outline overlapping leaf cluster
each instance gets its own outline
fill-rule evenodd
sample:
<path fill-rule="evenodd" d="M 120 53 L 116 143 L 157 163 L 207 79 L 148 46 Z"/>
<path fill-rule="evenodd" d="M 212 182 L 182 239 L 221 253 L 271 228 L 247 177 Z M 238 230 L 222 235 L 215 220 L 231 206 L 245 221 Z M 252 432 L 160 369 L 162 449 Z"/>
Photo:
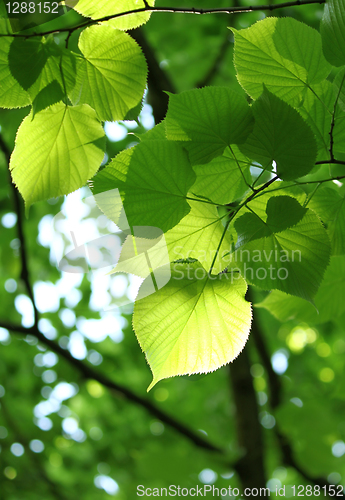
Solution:
<path fill-rule="evenodd" d="M 160 273 L 170 273 L 170 282 L 154 293 L 137 301 L 134 312 L 134 329 L 154 374 L 152 385 L 169 376 L 211 371 L 235 358 L 243 348 L 250 330 L 252 308 L 244 298 L 248 283 L 272 291 L 261 305 L 283 320 L 296 315 L 301 318 L 315 316 L 324 321 L 343 313 L 343 305 L 324 297 L 342 291 L 345 245 L 344 191 L 338 179 L 344 177 L 345 133 L 345 0 L 327 0 L 320 33 L 294 19 L 269 17 L 244 30 L 234 30 L 236 75 L 244 90 L 242 96 L 225 87 L 207 87 L 169 96 L 169 109 L 165 120 L 140 138 L 139 145 L 122 152 L 94 177 L 102 160 L 102 120 L 122 120 L 141 101 L 146 79 L 146 64 L 140 49 L 128 35 L 115 28 L 127 29 L 143 22 L 146 15 L 121 17 L 86 29 L 80 34 L 78 55 L 56 45 L 53 37 L 23 40 L 8 37 L 0 52 L 0 105 L 10 107 L 32 105 L 32 110 L 19 129 L 11 164 L 12 176 L 28 205 L 38 200 L 69 193 L 91 178 L 94 195 L 116 189 L 120 192 L 127 221 L 135 238 L 137 226 L 154 226 L 164 232 L 164 238 L 144 254 L 149 260 L 145 274 L 139 270 L 142 254 L 126 262 L 126 244 L 117 270 L 131 272 L 134 268 L 140 276 L 158 284 Z M 124 2 L 101 2 L 95 13 L 93 3 L 81 0 L 75 7 L 79 12 L 93 18 L 124 10 Z M 168 250 L 171 268 L 162 267 L 159 251 Z"/>
<path fill-rule="evenodd" d="M 139 46 L 130 36 L 119 29 L 140 25 L 145 19 L 132 17 L 125 26 L 111 22 L 90 26 L 80 33 L 77 53 L 68 48 L 68 39 L 63 47 L 61 39 L 53 34 L 40 37 L 9 36 L 1 38 L 0 55 L 0 107 L 15 108 L 31 105 L 31 111 L 19 128 L 10 166 L 13 180 L 24 198 L 27 207 L 37 201 L 69 193 L 83 186 L 98 170 L 104 157 L 105 143 L 102 122 L 125 119 L 132 109 L 140 107 L 146 85 L 147 67 L 145 59 Z M 79 2 L 78 8 L 81 13 L 92 16 L 87 7 L 87 2 Z"/>

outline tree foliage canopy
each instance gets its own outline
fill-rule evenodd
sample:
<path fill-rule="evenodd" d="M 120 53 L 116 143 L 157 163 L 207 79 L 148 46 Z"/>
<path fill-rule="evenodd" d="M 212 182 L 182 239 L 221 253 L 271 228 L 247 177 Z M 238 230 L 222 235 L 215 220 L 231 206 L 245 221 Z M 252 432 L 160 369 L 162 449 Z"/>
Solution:
<path fill-rule="evenodd" d="M 189 488 L 201 482 L 219 487 L 277 487 L 311 484 L 314 496 L 344 482 L 345 428 L 343 418 L 345 231 L 345 0 L 270 2 L 248 8 L 246 0 L 234 0 L 231 8 L 225 0 L 210 8 L 205 0 L 194 6 L 172 7 L 168 0 L 78 1 L 42 11 L 42 2 L 0 4 L 0 205 L 2 226 L 0 336 L 1 346 L 0 435 L 5 500 L 47 498 L 133 498 L 140 483 L 150 488 L 181 484 Z M 228 371 L 232 388 L 231 400 L 227 395 Z M 154 377 L 151 383 L 145 357 Z M 135 301 L 133 287 L 140 282 Z M 176 442 L 174 432 L 185 436 Z"/>

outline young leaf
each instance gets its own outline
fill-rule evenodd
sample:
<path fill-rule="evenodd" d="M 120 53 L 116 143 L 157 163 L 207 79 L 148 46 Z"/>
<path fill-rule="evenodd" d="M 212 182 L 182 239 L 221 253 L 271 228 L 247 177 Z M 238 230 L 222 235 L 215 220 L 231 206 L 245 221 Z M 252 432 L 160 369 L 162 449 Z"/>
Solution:
<path fill-rule="evenodd" d="M 190 207 L 186 200 L 187 193 L 195 180 L 195 176 L 187 156 L 180 146 L 172 142 L 160 140 L 145 141 L 132 148 L 121 153 L 104 169 L 93 179 L 93 191 L 95 195 L 113 189 L 119 189 L 122 197 L 125 213 L 130 226 L 154 226 L 159 228 L 164 232 L 175 226 L 190 211 Z"/>
<path fill-rule="evenodd" d="M 192 165 L 204 164 L 223 153 L 224 149 L 231 144 L 239 144 L 244 142 L 252 130 L 254 122 L 251 110 L 245 98 L 228 88 L 224 87 L 207 87 L 183 92 L 177 95 L 170 94 L 168 112 L 165 120 L 167 139 L 180 142 L 188 152 Z"/>
<path fill-rule="evenodd" d="M 251 161 L 239 151 L 238 147 L 234 145 L 224 151 L 223 155 L 214 159 L 206 165 L 195 165 L 193 168 L 197 176 L 196 182 L 191 189 L 192 192 L 205 197 L 220 205 L 230 203 L 242 196 L 248 188 L 248 184 L 252 182 L 250 171 L 250 167 Z"/>
<path fill-rule="evenodd" d="M 300 104 L 300 95 L 304 89 L 314 83 L 318 83 L 327 77 L 331 69 L 324 57 L 322 51 L 321 36 L 316 30 L 292 18 L 277 18 L 269 17 L 245 29 L 239 31 L 232 28 L 235 36 L 234 61 L 239 81 L 249 95 L 256 99 L 262 94 L 262 84 L 266 85 L 268 89 L 280 98 L 294 105 Z"/>
<path fill-rule="evenodd" d="M 10 165 L 13 181 L 17 186 L 23 197 L 28 208 L 35 201 L 43 200 L 69 193 L 83 186 L 95 173 L 98 169 L 104 156 L 104 132 L 100 123 L 96 118 L 95 111 L 87 105 L 68 107 L 63 104 L 59 103 L 37 114 L 33 120 L 32 112 L 24 119 L 17 133 L 15 148 L 11 157 Z"/>
<path fill-rule="evenodd" d="M 131 11 L 145 8 L 145 3 L 141 0 L 99 0 L 96 2 L 93 0 L 78 0 L 76 4 L 74 2 L 66 1 L 66 5 L 71 4 L 75 10 L 84 16 L 94 19 L 100 19 L 108 16 L 112 16 Z M 120 30 L 129 30 L 138 27 L 147 22 L 150 17 L 151 12 L 140 12 L 136 14 L 131 14 L 115 18 L 107 23 Z M 147 2 L 151 7 L 154 6 L 154 0 L 147 0 Z"/>
<path fill-rule="evenodd" d="M 294 198 L 280 196 L 269 198 L 266 209 L 267 217 L 266 221 L 255 212 L 244 214 L 235 221 L 235 228 L 238 234 L 238 239 L 235 251 L 229 256 L 230 260 L 229 268 L 233 269 L 237 266 L 246 280 L 253 284 L 267 290 L 278 289 L 311 301 L 317 291 L 329 262 L 330 254 L 330 245 L 328 236 L 320 221 L 314 212 L 308 209 L 303 209 Z"/>
<path fill-rule="evenodd" d="M 192 264 L 173 264 L 170 281 L 166 286 L 155 293 L 136 302 L 134 307 L 133 326 L 139 342 L 153 373 L 153 380 L 148 389 L 149 391 L 158 381 L 172 376 L 208 372 L 213 371 L 236 358 L 243 348 L 248 337 L 251 323 L 251 305 L 243 299 L 247 288 L 243 279 L 239 277 L 232 282 L 226 274 L 209 277 L 204 268 L 198 263 Z"/>
<path fill-rule="evenodd" d="M 327 0 L 324 9 L 324 14 L 321 23 L 320 29 L 322 38 L 324 55 L 329 62 L 335 66 L 341 66 L 345 65 L 345 0 Z"/>
<path fill-rule="evenodd" d="M 141 102 L 146 85 L 147 69 L 145 58 L 140 48 L 134 40 L 127 34 L 105 25 L 97 25 L 85 29 L 81 34 L 79 40 L 79 48 L 85 58 L 78 58 L 76 86 L 70 94 L 73 104 L 86 103 L 95 109 L 100 120 L 107 120 L 112 121 L 124 119 L 129 111 Z"/>
<path fill-rule="evenodd" d="M 0 86 L 1 90 L 0 97 L 0 107 L 7 108 L 15 108 L 24 107 L 30 104 L 30 96 L 15 78 L 11 72 L 9 64 L 9 52 L 14 38 L 10 38 L 2 37 L 0 47 Z"/>
<path fill-rule="evenodd" d="M 315 307 L 301 298 L 292 296 L 280 291 L 273 291 L 260 303 L 255 306 L 265 308 L 279 320 L 283 322 L 293 319 L 306 322 L 321 323 L 328 322 L 340 317 L 345 311 L 345 302 L 343 299 L 345 292 L 345 256 L 337 257 L 333 256 L 325 273 L 324 279 L 314 299 Z"/>
<path fill-rule="evenodd" d="M 255 124 L 253 132 L 248 138 L 245 144 L 239 146 L 242 153 L 261 164 L 264 168 L 271 167 L 273 159 L 275 161 L 278 176 L 284 180 L 292 180 L 305 175 L 314 167 L 317 151 L 316 141 L 311 130 L 295 109 L 264 88 L 263 94 L 253 105 L 253 112 L 255 119 Z"/>

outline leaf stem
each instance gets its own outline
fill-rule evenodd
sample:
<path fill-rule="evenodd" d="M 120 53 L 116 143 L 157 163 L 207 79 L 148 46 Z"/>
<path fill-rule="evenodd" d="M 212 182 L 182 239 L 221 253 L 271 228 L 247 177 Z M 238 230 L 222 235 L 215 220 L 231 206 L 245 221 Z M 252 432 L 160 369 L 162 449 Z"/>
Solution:
<path fill-rule="evenodd" d="M 235 208 L 231 207 L 233 211 L 229 217 L 228 221 L 226 222 L 222 236 L 219 242 L 211 265 L 208 274 L 210 275 L 213 268 L 220 249 L 221 245 L 223 241 L 227 230 L 234 216 L 248 203 L 259 193 L 264 190 L 270 185 L 278 179 L 278 176 L 275 176 L 267 182 L 258 188 L 257 189 L 253 189 L 253 193 L 243 202 Z"/>

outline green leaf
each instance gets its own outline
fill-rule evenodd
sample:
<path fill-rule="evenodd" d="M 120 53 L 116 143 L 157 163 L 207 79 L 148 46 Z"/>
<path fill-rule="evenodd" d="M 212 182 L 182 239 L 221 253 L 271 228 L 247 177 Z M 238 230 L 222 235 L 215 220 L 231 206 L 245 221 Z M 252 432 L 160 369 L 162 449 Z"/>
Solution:
<path fill-rule="evenodd" d="M 345 289 L 345 257 L 333 256 L 325 273 L 324 279 L 314 299 L 315 307 L 304 300 L 287 294 L 280 291 L 273 291 L 260 303 L 255 306 L 264 308 L 271 312 L 277 319 L 283 322 L 293 319 L 317 324 L 334 320 L 340 317 L 345 311 L 345 303 L 344 299 Z"/>
<path fill-rule="evenodd" d="M 333 189 L 327 188 L 322 186 L 311 199 L 308 206 L 318 214 L 320 218 L 326 225 L 332 247 L 332 255 L 341 255 L 345 254 L 345 198 L 341 196 L 335 191 Z"/>
<path fill-rule="evenodd" d="M 63 100 L 65 96 L 63 91 L 57 80 L 53 80 L 53 81 L 39 91 L 35 97 L 32 103 L 33 111 L 33 118 L 35 114 L 58 102 Z"/>
<path fill-rule="evenodd" d="M 300 94 L 313 83 L 318 83 L 327 77 L 331 69 L 324 57 L 322 51 L 321 36 L 316 30 L 292 18 L 277 18 L 269 17 L 253 25 L 249 28 L 239 31 L 232 28 L 235 38 L 234 61 L 240 83 L 254 100 L 262 94 L 262 84 L 266 85 L 268 89 L 280 98 L 294 105 L 299 104 L 301 99 Z"/>
<path fill-rule="evenodd" d="M 125 119 L 129 111 L 140 103 L 145 89 L 147 76 L 147 67 L 145 59 L 140 48 L 134 40 L 127 34 L 105 25 L 100 25 L 87 28 L 81 33 L 78 44 L 84 58 L 78 58 L 77 79 L 74 90 L 69 94 L 73 104 L 86 103 L 95 109 L 100 119 L 112 121 Z"/>
<path fill-rule="evenodd" d="M 128 236 L 122 247 L 120 258 L 113 272 L 126 272 L 145 278 L 153 271 L 169 262 L 196 259 L 208 271 L 213 263 L 213 273 L 219 273 L 226 267 L 226 263 L 221 257 L 229 251 L 230 245 L 229 233 L 226 232 L 214 263 L 213 262 L 219 243 L 223 236 L 224 228 L 215 206 L 203 202 L 190 200 L 191 211 L 173 228 L 165 233 L 164 237 L 155 235 L 156 231 L 149 228 L 143 231 L 144 237 L 140 237 L 133 235 Z"/>
<path fill-rule="evenodd" d="M 317 291 L 329 262 L 330 254 L 330 243 L 326 232 L 316 214 L 312 211 L 303 209 L 295 199 L 287 196 L 270 198 L 266 208 L 267 218 L 266 222 L 257 212 L 247 213 L 235 220 L 235 228 L 238 234 L 238 240 L 235 250 L 229 257 L 230 261 L 229 269 L 239 268 L 244 278 L 251 283 L 267 290 L 278 289 L 311 301 Z"/>
<path fill-rule="evenodd" d="M 133 326 L 139 342 L 153 373 L 153 380 L 148 389 L 149 391 L 158 381 L 172 376 L 208 372 L 213 371 L 237 357 L 245 345 L 251 325 L 251 306 L 244 298 L 247 286 L 241 277 L 231 282 L 225 274 L 208 277 L 207 272 L 197 263 L 185 265 L 181 264 L 173 265 L 171 279 L 167 285 L 152 295 L 136 301 L 134 308 Z"/>
<path fill-rule="evenodd" d="M 165 122 L 163 121 L 158 124 L 153 127 L 153 128 L 142 134 L 134 134 L 141 140 L 139 141 L 154 140 L 166 140 L 165 129 Z"/>
<path fill-rule="evenodd" d="M 209 270 L 215 256 L 218 245 L 222 238 L 224 231 L 224 227 L 215 206 L 207 203 L 188 200 L 192 210 L 173 228 L 165 234 L 166 242 L 171 262 L 180 259 L 192 258 L 197 259 L 206 270 Z M 229 251 L 230 245 L 229 233 L 226 233 L 218 252 L 213 269 L 213 273 L 220 273 L 226 266 L 226 262 L 221 258 L 225 253 Z"/>
<path fill-rule="evenodd" d="M 30 97 L 29 95 L 12 75 L 9 65 L 9 53 L 11 45 L 14 40 L 13 38 L 2 37 L 0 47 L 0 86 L 1 90 L 0 97 L 0 107 L 7 108 L 15 108 L 24 107 L 30 104 Z"/>
<path fill-rule="evenodd" d="M 76 4 L 72 1 L 66 1 L 66 5 L 70 4 L 75 10 L 84 16 L 94 19 L 100 19 L 108 16 L 112 16 L 127 12 L 144 8 L 146 4 L 141 0 L 99 0 L 96 2 L 93 0 L 79 0 Z M 137 14 L 130 14 L 125 16 L 117 17 L 107 23 L 120 30 L 127 30 L 135 28 L 145 23 L 149 20 L 151 13 L 149 12 L 141 12 Z M 151 7 L 154 6 L 154 0 L 148 0 L 147 2 Z"/>
<path fill-rule="evenodd" d="M 43 38 L 35 39 L 30 38 L 26 40 L 22 38 L 14 38 L 9 51 L 9 65 L 11 72 L 14 77 L 22 87 L 23 89 L 28 90 L 36 81 L 39 77 L 46 63 L 49 56 L 49 51 L 45 49 L 47 48 Z M 58 47 L 55 43 L 56 51 L 58 51 Z"/>
<path fill-rule="evenodd" d="M 135 227 L 131 234 L 127 236 L 122 246 L 120 256 L 117 264 L 110 274 L 117 273 L 126 273 L 133 274 L 142 278 L 147 278 L 152 272 L 155 279 L 157 287 L 157 280 L 161 276 L 160 272 L 155 274 L 154 271 L 160 267 L 168 264 L 170 270 L 170 262 L 165 238 L 162 232 L 156 228 L 144 226 L 145 227 Z M 153 284 L 153 291 L 155 291 L 154 282 Z"/>
<path fill-rule="evenodd" d="M 335 66 L 341 66 L 345 65 L 345 0 L 327 0 L 324 9 L 324 14 L 321 23 L 320 29 L 322 38 L 324 55 L 329 62 Z"/>
<path fill-rule="evenodd" d="M 250 160 L 240 152 L 237 146 L 233 145 L 225 150 L 223 155 L 214 159 L 206 165 L 197 165 L 193 167 L 197 177 L 195 184 L 191 188 L 192 192 L 205 197 L 218 204 L 225 204 L 230 203 L 242 196 L 252 181 L 250 173 Z"/>
<path fill-rule="evenodd" d="M 330 159 L 330 137 L 329 132 L 331 127 L 332 115 L 332 105 L 334 102 L 334 94 L 332 90 L 332 85 L 329 81 L 325 81 L 313 86 L 313 91 L 308 89 L 305 95 L 305 98 L 302 105 L 298 110 L 301 115 L 311 128 L 317 141 L 318 153 L 317 159 L 321 161 Z"/>
<path fill-rule="evenodd" d="M 224 87 L 207 87 L 183 92 L 177 95 L 170 94 L 168 112 L 165 120 L 167 139 L 175 141 L 179 141 L 188 152 L 192 165 L 203 164 L 222 154 L 225 148 L 231 144 L 239 144 L 244 142 L 252 130 L 254 123 L 251 110 L 245 98 L 228 88 Z"/>
<path fill-rule="evenodd" d="M 145 141 L 130 149 L 122 152 L 105 168 L 93 179 L 93 193 L 98 194 L 110 190 L 119 189 L 123 200 L 124 210 L 130 226 L 154 226 L 159 228 L 164 232 L 175 226 L 191 210 L 186 200 L 187 194 L 195 179 L 195 175 L 189 162 L 187 155 L 180 146 L 172 142 L 156 140 L 157 141 Z M 107 213 L 112 211 L 107 206 Z M 116 207 L 113 211 L 116 215 Z"/>
<path fill-rule="evenodd" d="M 43 200 L 69 193 L 84 185 L 97 171 L 104 156 L 104 132 L 93 109 L 86 105 L 71 107 L 67 107 L 63 104 L 59 103 L 37 114 L 33 120 L 32 112 L 24 120 L 18 130 L 15 147 L 11 158 L 10 165 L 13 180 L 23 197 L 28 208 L 35 201 Z"/>
<path fill-rule="evenodd" d="M 13 32 L 10 20 L 9 19 L 7 10 L 4 3 L 0 2 L 0 34 L 12 34 Z"/>
<path fill-rule="evenodd" d="M 10 47 L 9 52 L 9 66 L 13 76 L 24 90 L 28 92 L 34 107 L 34 114 L 53 104 L 55 104 L 67 97 L 66 93 L 74 87 L 75 83 L 75 54 L 57 45 L 52 37 L 33 39 L 15 38 Z"/>
<path fill-rule="evenodd" d="M 245 144 L 238 146 L 243 154 L 260 163 L 263 167 L 271 169 L 272 161 L 276 162 L 277 175 L 284 180 L 292 180 L 305 175 L 314 167 L 317 153 L 317 145 L 313 134 L 310 128 L 301 117 L 297 111 L 288 104 L 280 99 L 265 88 L 263 93 L 253 105 L 253 112 L 255 119 L 254 129 Z"/>

